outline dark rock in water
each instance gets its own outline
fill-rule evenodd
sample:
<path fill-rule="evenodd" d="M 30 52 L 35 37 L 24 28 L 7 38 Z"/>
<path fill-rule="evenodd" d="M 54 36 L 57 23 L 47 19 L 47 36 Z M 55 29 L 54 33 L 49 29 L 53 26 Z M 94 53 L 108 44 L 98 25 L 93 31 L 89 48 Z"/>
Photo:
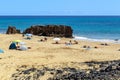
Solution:
<path fill-rule="evenodd" d="M 40 25 L 34 25 L 36 26 L 31 26 L 31 27 L 26 29 L 23 33 L 25 34 L 26 33 L 31 33 L 35 35 L 45 36 L 49 36 L 62 37 L 72 37 L 72 33 L 73 31 L 71 27 L 70 26 L 60 25 L 44 25 L 46 26 Z"/>
<path fill-rule="evenodd" d="M 115 41 L 119 41 L 119 39 L 115 39 Z"/>
<path fill-rule="evenodd" d="M 16 29 L 17 28 L 13 26 L 9 26 L 7 30 L 6 34 L 12 34 L 21 33 L 20 30 Z"/>

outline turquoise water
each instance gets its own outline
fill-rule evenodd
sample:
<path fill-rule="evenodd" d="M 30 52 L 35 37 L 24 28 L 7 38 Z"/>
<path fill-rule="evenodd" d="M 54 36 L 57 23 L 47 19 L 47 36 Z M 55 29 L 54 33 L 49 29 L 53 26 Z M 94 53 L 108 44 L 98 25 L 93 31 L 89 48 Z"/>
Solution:
<path fill-rule="evenodd" d="M 32 25 L 43 24 L 41 25 L 54 24 L 60 24 L 72 26 L 73 30 L 73 34 L 76 36 L 79 36 L 81 38 L 100 39 L 119 39 L 120 37 L 120 17 L 118 16 L 0 16 L 0 31 L 1 33 L 5 32 L 5 31 L 8 27 L 10 25 L 15 26 L 19 29 L 23 31 L 24 30 Z"/>

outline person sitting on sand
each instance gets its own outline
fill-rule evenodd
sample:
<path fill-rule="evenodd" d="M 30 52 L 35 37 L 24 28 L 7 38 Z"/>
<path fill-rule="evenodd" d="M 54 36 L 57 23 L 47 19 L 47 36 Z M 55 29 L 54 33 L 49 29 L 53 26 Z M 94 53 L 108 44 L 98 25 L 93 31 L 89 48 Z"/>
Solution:
<path fill-rule="evenodd" d="M 67 46 L 72 45 L 72 41 L 70 40 L 69 42 L 65 42 L 65 46 L 66 44 Z"/>
<path fill-rule="evenodd" d="M 47 41 L 47 38 L 45 36 L 44 41 Z"/>
<path fill-rule="evenodd" d="M 96 46 L 93 48 L 97 49 L 99 47 Z"/>
<path fill-rule="evenodd" d="M 65 42 L 65 45 L 68 46 L 70 44 L 67 42 Z"/>
<path fill-rule="evenodd" d="M 90 46 L 88 46 L 84 45 L 83 48 L 90 48 Z"/>
<path fill-rule="evenodd" d="M 78 44 L 78 41 L 74 40 L 74 44 Z"/>
<path fill-rule="evenodd" d="M 84 50 L 90 50 L 92 48 L 90 46 L 86 46 L 88 47 Z"/>
<path fill-rule="evenodd" d="M 27 36 L 27 39 L 30 40 L 32 38 L 29 36 Z"/>
<path fill-rule="evenodd" d="M 100 45 L 108 46 L 108 44 L 106 43 L 101 43 Z"/>
<path fill-rule="evenodd" d="M 40 39 L 41 42 L 47 41 L 47 40 L 46 36 L 44 39 Z"/>
<path fill-rule="evenodd" d="M 105 46 L 108 46 L 107 42 L 106 44 L 105 42 Z"/>
<path fill-rule="evenodd" d="M 17 50 L 25 51 L 26 50 L 31 49 L 31 47 L 27 47 L 26 45 L 19 45 L 21 46 L 17 46 Z"/>
<path fill-rule="evenodd" d="M 16 43 L 16 49 L 18 50 L 20 47 L 19 43 L 17 41 Z"/>
<path fill-rule="evenodd" d="M 58 40 L 57 42 L 56 40 L 55 44 L 59 44 Z"/>
<path fill-rule="evenodd" d="M 83 48 L 87 48 L 86 44 L 85 46 L 84 44 Z"/>
<path fill-rule="evenodd" d="M 22 34 L 22 37 L 26 36 L 24 35 L 26 34 Z"/>
<path fill-rule="evenodd" d="M 42 42 L 45 40 L 41 39 L 39 40 Z"/>
<path fill-rule="evenodd" d="M 69 44 L 72 45 L 72 41 L 70 39 Z"/>

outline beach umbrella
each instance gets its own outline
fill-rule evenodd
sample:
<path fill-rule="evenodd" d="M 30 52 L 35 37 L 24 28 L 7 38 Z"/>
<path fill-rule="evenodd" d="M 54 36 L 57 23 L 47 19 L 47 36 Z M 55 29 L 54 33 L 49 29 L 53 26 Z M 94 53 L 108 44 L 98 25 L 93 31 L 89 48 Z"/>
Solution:
<path fill-rule="evenodd" d="M 16 43 L 18 42 L 21 42 L 21 40 L 13 40 L 15 41 L 11 41 Z"/>
<path fill-rule="evenodd" d="M 58 41 L 62 40 L 59 38 L 55 38 L 53 39 L 56 43 L 57 45 L 58 43 Z"/>
<path fill-rule="evenodd" d="M 60 41 L 62 39 L 58 38 L 54 38 L 53 40 L 56 41 Z"/>

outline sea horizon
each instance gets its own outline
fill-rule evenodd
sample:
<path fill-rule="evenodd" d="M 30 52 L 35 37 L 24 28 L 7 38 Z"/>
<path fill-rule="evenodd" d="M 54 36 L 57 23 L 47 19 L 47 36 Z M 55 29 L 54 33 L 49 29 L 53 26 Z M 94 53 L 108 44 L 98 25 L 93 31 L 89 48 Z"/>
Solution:
<path fill-rule="evenodd" d="M 64 16 L 63 17 L 65 16 L 70 17 L 72 16 L 75 17 L 73 16 L 78 17 L 120 17 L 120 15 L 0 15 L 0 17 L 9 17 L 7 16 L 13 17 L 18 16 L 19 17 L 23 17 L 21 16 L 26 17 L 24 16 L 33 17 L 31 16 L 36 17 L 41 17 L 43 16 L 46 17 L 44 16 L 49 17 L 47 16 L 53 17 L 55 16 L 60 17 Z"/>

